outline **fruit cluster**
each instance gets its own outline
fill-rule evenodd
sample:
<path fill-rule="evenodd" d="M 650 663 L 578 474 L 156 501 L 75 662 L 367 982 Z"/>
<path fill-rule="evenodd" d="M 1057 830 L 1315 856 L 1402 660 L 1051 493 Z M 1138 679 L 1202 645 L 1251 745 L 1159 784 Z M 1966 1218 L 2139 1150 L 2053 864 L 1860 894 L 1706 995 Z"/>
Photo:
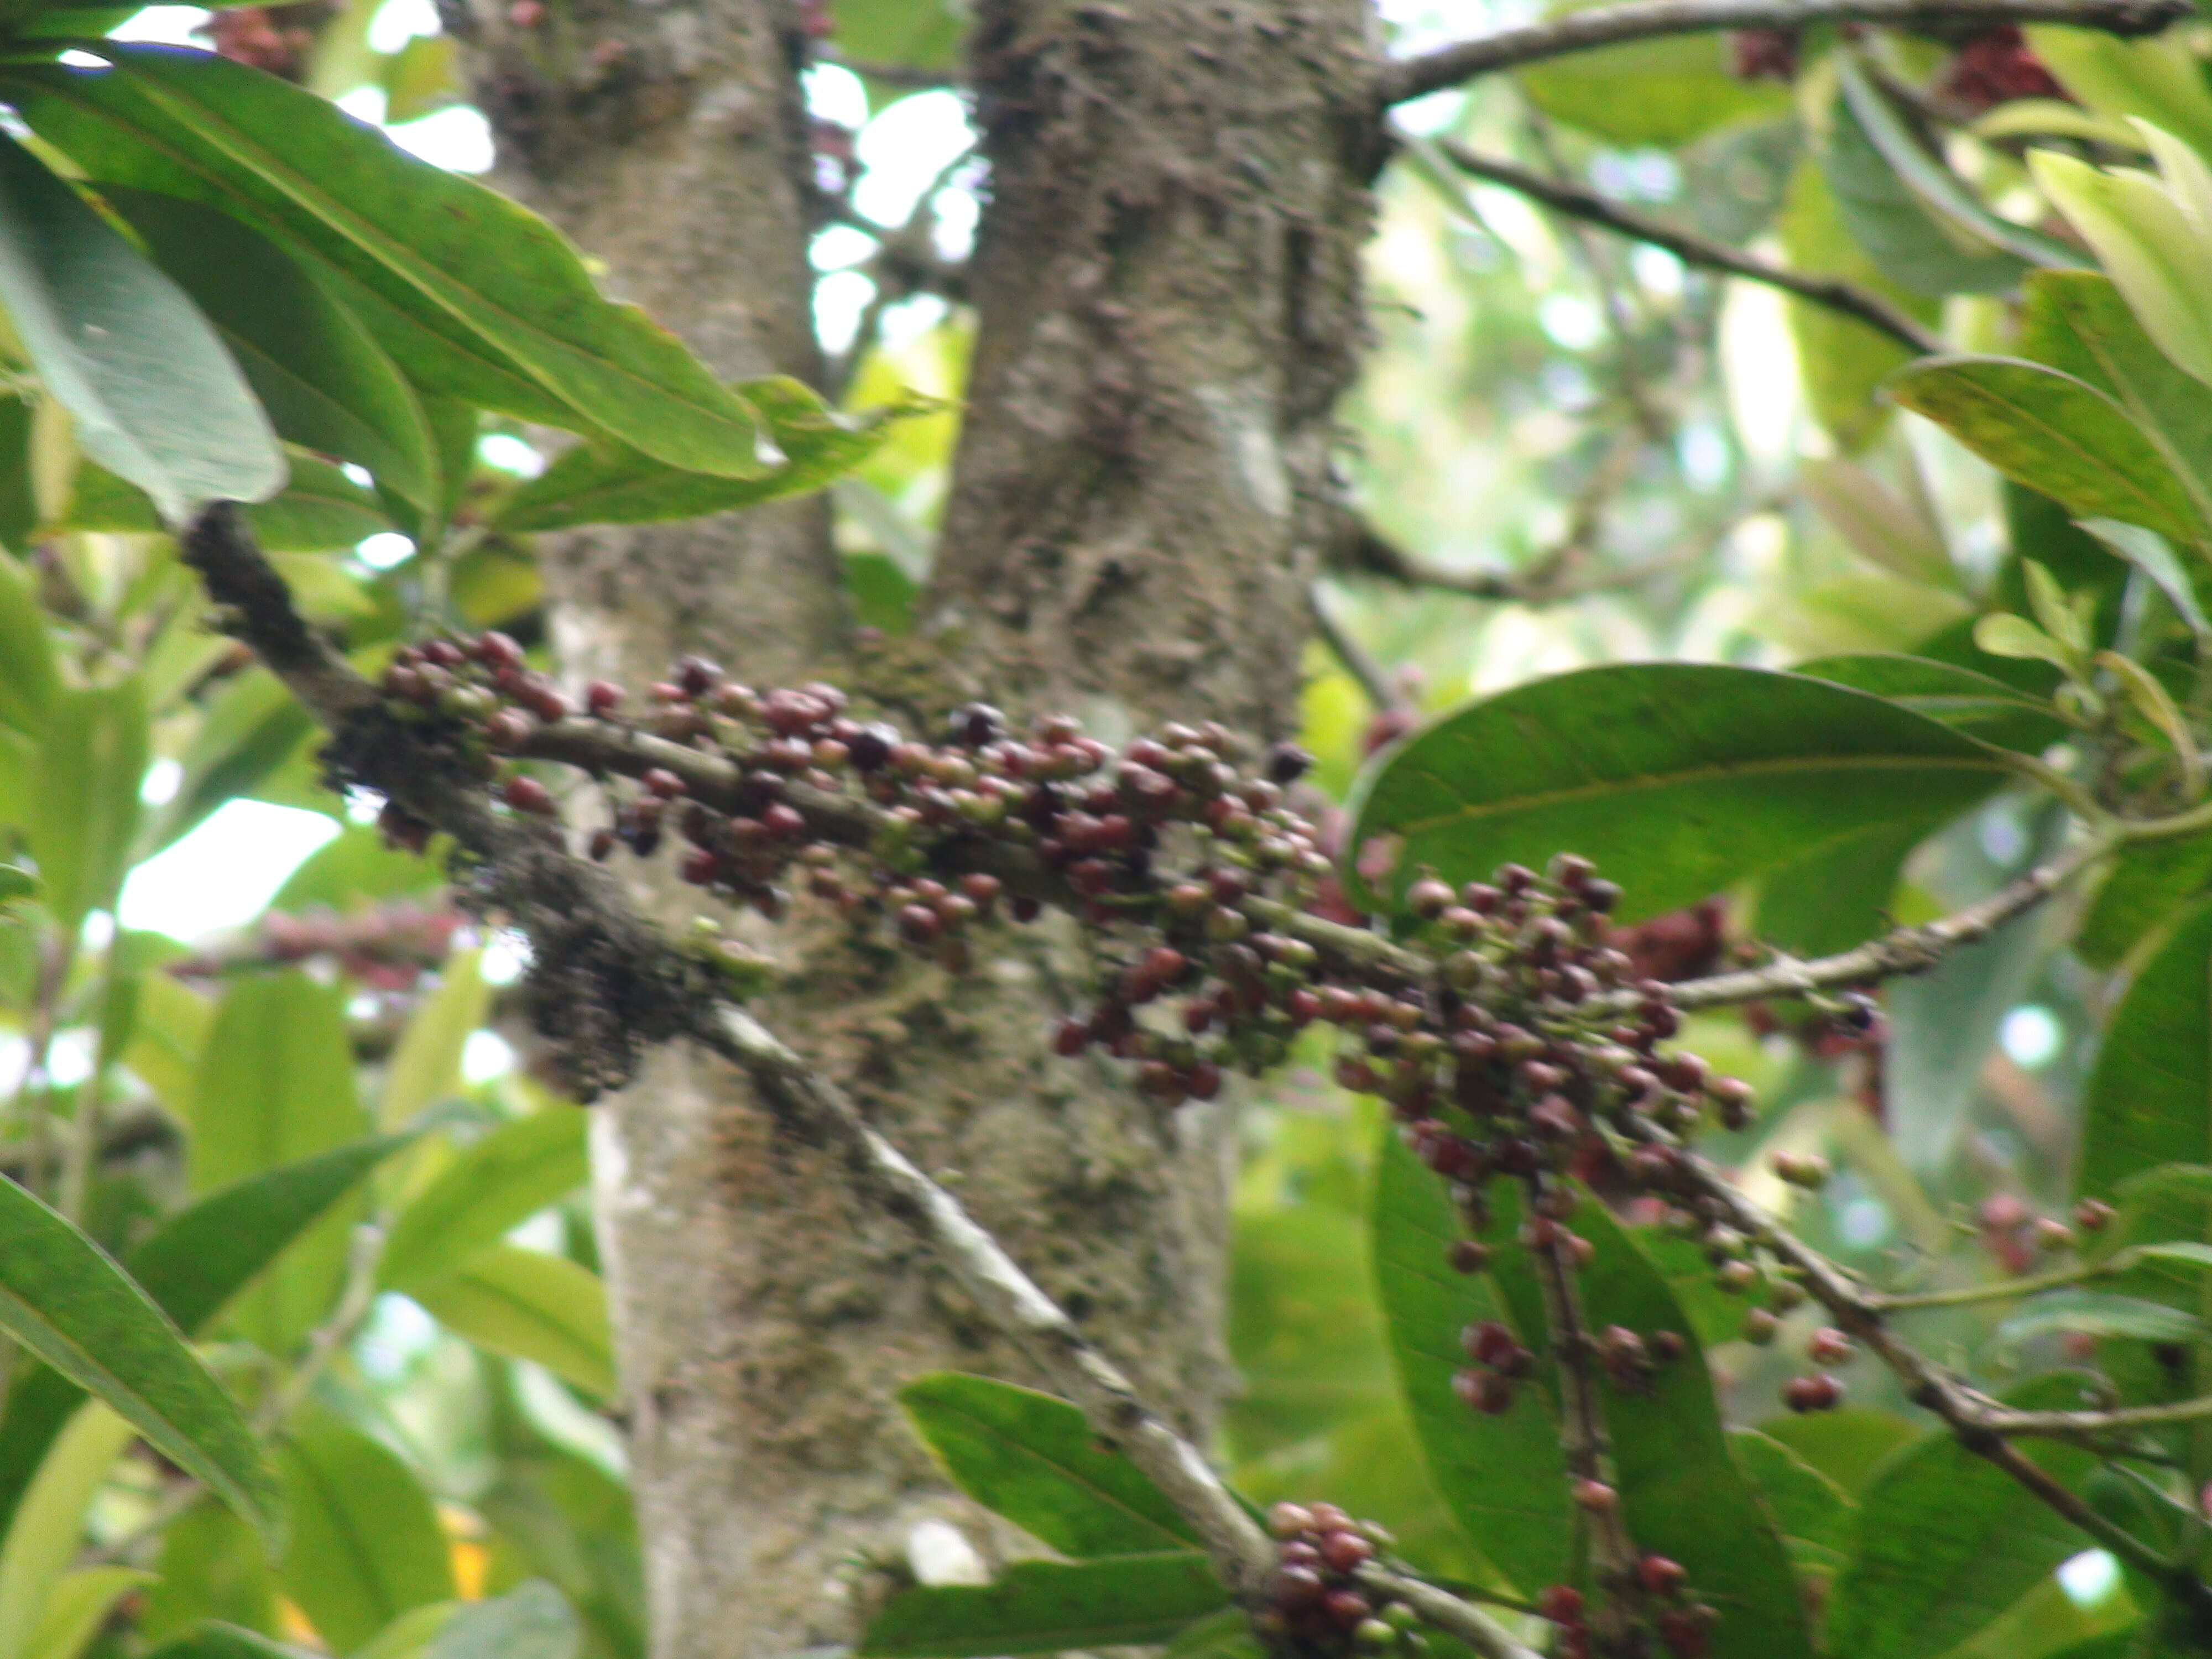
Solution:
<path fill-rule="evenodd" d="M 1678 1562 L 1649 1553 L 1636 1563 L 1637 1586 L 1657 1607 L 1652 1623 L 1667 1650 L 1679 1659 L 1698 1659 L 1710 1650 L 1711 1634 L 1718 1617 L 1717 1608 L 1689 1598 L 1687 1572 Z M 1560 1628 L 1555 1659 L 1591 1659 L 1593 1636 L 1588 1621 L 1586 1597 L 1574 1587 L 1565 1583 L 1550 1586 L 1538 1601 L 1538 1613 Z"/>
<path fill-rule="evenodd" d="M 1331 1655 L 1352 1650 L 1364 1654 L 1421 1653 L 1428 1646 L 1412 1607 L 1393 1601 L 1379 1602 L 1356 1581 L 1358 1570 L 1393 1541 L 1387 1532 L 1370 1522 L 1357 1522 L 1334 1504 L 1283 1503 L 1273 1504 L 1267 1519 L 1278 1544 L 1278 1565 L 1266 1583 L 1267 1606 L 1255 1619 L 1259 1632 L 1281 1647 L 1295 1647 Z"/>
<path fill-rule="evenodd" d="M 1218 726 L 1173 726 L 1114 752 L 1066 716 L 1041 719 L 1018 732 L 988 705 L 963 707 L 934 743 L 856 717 L 834 686 L 754 690 L 696 657 L 684 659 L 634 708 L 618 687 L 594 683 L 577 702 L 526 666 L 513 641 L 490 633 L 464 641 L 434 640 L 397 653 L 382 689 L 401 718 L 446 721 L 514 814 L 553 820 L 559 808 L 530 760 L 551 756 L 592 765 L 611 804 L 611 818 L 587 837 L 593 858 L 679 843 L 678 874 L 725 900 L 780 916 L 794 885 L 954 972 L 969 966 L 975 932 L 1003 916 L 1027 921 L 1049 900 L 1089 923 L 1103 968 L 1092 1005 L 1057 1027 L 1052 1046 L 1068 1057 L 1095 1048 L 1133 1066 L 1138 1085 L 1163 1110 L 1215 1096 L 1227 1071 L 1258 1072 L 1281 1060 L 1302 1029 L 1334 1027 L 1338 1081 L 1386 1101 L 1415 1154 L 1449 1184 L 1468 1233 L 1451 1248 L 1452 1265 L 1469 1273 L 1487 1267 L 1493 1181 L 1518 1189 L 1521 1245 L 1573 1273 L 1593 1252 L 1571 1225 L 1583 1197 L 1570 1179 L 1657 1199 L 1677 1227 L 1702 1239 L 1721 1287 L 1742 1293 L 1762 1283 L 1751 1246 L 1693 1187 L 1678 1146 L 1710 1119 L 1741 1129 L 1753 1115 L 1750 1089 L 1668 1045 L 1681 1024 L 1667 988 L 1614 944 L 1609 918 L 1620 895 L 1585 859 L 1562 854 L 1543 873 L 1514 864 L 1457 888 L 1424 872 L 1407 887 L 1395 942 L 1312 917 L 1334 868 L 1322 835 L 1285 798 L 1310 762 L 1287 745 L 1252 756 Z M 1400 1635 L 1348 1579 L 1372 1545 L 1334 1509 L 1284 1510 L 1275 1611 L 1298 1638 L 1384 1645 Z M 1644 1391 L 1682 1349 L 1674 1333 L 1613 1328 L 1553 1338 L 1625 1390 Z M 1460 1392 L 1480 1413 L 1505 1412 L 1535 1358 L 1505 1326 L 1470 1327 Z M 1679 1654 L 1696 1651 L 1686 1612 L 1650 1607 L 1618 1568 L 1605 1590 L 1631 1598 Z"/>

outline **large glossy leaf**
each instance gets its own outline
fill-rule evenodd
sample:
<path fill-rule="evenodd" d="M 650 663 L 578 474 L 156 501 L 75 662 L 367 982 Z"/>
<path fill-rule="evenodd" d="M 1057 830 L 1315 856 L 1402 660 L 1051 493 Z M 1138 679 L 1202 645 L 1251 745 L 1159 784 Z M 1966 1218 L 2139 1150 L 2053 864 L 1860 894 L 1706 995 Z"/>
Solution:
<path fill-rule="evenodd" d="M 29 1643 L 51 1592 L 79 1553 L 86 1514 L 101 1483 L 133 1437 L 132 1425 L 105 1406 L 95 1402 L 81 1407 L 55 1443 L 39 1462 L 35 1478 L 0 1542 L 0 1656 L 17 1659 Z"/>
<path fill-rule="evenodd" d="M 1538 1342 L 1488 1275 L 1460 1275 L 1447 1261 L 1449 1249 L 1464 1232 L 1440 1183 L 1392 1133 L 1384 1134 L 1373 1188 L 1372 1263 L 1406 1406 L 1436 1488 L 1482 1555 L 1511 1582 L 1533 1595 L 1566 1571 L 1572 1528 L 1553 1404 L 1542 1388 L 1521 1389 L 1507 1413 L 1496 1416 L 1475 1413 L 1454 1391 L 1452 1377 L 1469 1364 L 1460 1341 L 1462 1330 L 1481 1320 L 1497 1320 L 1516 1328 L 1528 1346 Z"/>
<path fill-rule="evenodd" d="M 1658 1370 L 1648 1389 L 1631 1391 L 1601 1383 L 1623 1515 L 1640 1547 L 1683 1565 L 1699 1597 L 1720 1611 L 1709 1650 L 1714 1659 L 1811 1659 L 1812 1640 L 1776 1523 L 1731 1453 L 1697 1331 L 1662 1273 L 1602 1205 L 1586 1196 L 1571 1224 L 1595 1249 L 1579 1281 L 1588 1320 L 1594 1330 L 1618 1325 L 1645 1335 L 1671 1330 L 1683 1340 L 1681 1357 Z M 1526 1252 L 1501 1251 L 1494 1269 L 1510 1301 L 1526 1301 L 1528 1291 L 1516 1296 L 1510 1280 L 1532 1279 Z M 1539 1344 L 1539 1373 L 1549 1374 L 1548 1345 Z"/>
<path fill-rule="evenodd" d="M 1934 827 L 1930 823 L 1881 824 L 1822 843 L 1803 856 L 1771 867 L 1760 879 L 1753 926 L 1759 938 L 1801 957 L 1817 957 L 1846 950 L 1893 926 L 1893 904 L 1905 859 Z"/>
<path fill-rule="evenodd" d="M 672 465 L 737 477 L 765 474 L 778 460 L 755 413 L 643 312 L 601 299 L 574 249 L 542 221 L 476 182 L 416 159 L 313 93 L 210 54 L 156 46 L 102 46 L 114 70 L 19 70 L 25 117 L 101 182 L 131 184 L 221 206 L 269 235 L 309 247 L 454 347 L 532 380 L 572 411 L 569 422 L 606 430 Z"/>
<path fill-rule="evenodd" d="M 593 1273 L 563 1257 L 502 1244 L 478 1252 L 452 1273 L 416 1286 L 410 1294 L 456 1334 L 494 1352 L 538 1362 L 578 1388 L 605 1399 L 617 1392 L 611 1334 L 604 1285 Z"/>
<path fill-rule="evenodd" d="M 171 1218 L 129 1255 L 126 1266 L 141 1287 L 183 1332 L 195 1334 L 300 1233 L 408 1138 L 389 1137 L 357 1143 L 249 1178 L 214 1192 Z M 0 1518 L 11 1515 L 46 1451 L 84 1395 L 82 1388 L 59 1371 L 43 1367 L 18 1375 L 0 1412 Z"/>
<path fill-rule="evenodd" d="M 194 1189 L 204 1193 L 361 1139 L 370 1126 L 355 1096 L 353 1062 L 338 991 L 322 987 L 298 971 L 240 977 L 223 998 L 201 1058 L 191 1164 Z M 286 1257 L 244 1294 L 232 1312 L 236 1326 L 271 1352 L 287 1352 L 327 1313 L 343 1276 L 357 1201 L 342 1199 L 290 1247 Z"/>
<path fill-rule="evenodd" d="M 46 901 L 64 926 L 73 929 L 90 910 L 112 908 L 125 872 L 140 812 L 140 791 L 148 757 L 149 729 L 143 687 L 135 675 L 112 685 L 68 690 L 58 694 L 46 713 L 30 775 L 27 837 L 38 864 Z"/>
<path fill-rule="evenodd" d="M 897 1595 L 870 1622 L 856 1651 L 866 1659 L 951 1659 L 1164 1642 L 1193 1620 L 1217 1610 L 1226 1598 L 1203 1555 L 1180 1552 L 1069 1564 L 1015 1562 L 992 1585 L 921 1588 Z"/>
<path fill-rule="evenodd" d="M 1753 1429 L 1732 1429 L 1728 1431 L 1729 1443 L 1741 1468 L 1775 1518 L 1781 1533 L 1786 1538 L 1839 1552 L 1848 1546 L 1857 1505 L 1841 1486 L 1782 1443 Z"/>
<path fill-rule="evenodd" d="M 1901 1417 L 1865 1407 L 1848 1406 L 1830 1413 L 1780 1417 L 1759 1425 L 1759 1431 L 1784 1447 L 1855 1498 L 1863 1496 L 1869 1481 L 1887 1457 L 1928 1432 Z"/>
<path fill-rule="evenodd" d="M 325 1413 L 311 1413 L 279 1448 L 290 1531 L 278 1573 L 287 1592 L 334 1651 L 349 1652 L 366 1643 L 404 1612 L 452 1598 L 455 1594 L 447 1546 L 428 1497 L 404 1462 L 378 1441 Z"/>
<path fill-rule="evenodd" d="M 926 402 L 873 410 L 860 417 L 841 415 L 801 383 L 781 377 L 743 383 L 737 389 L 769 421 L 776 445 L 788 459 L 788 465 L 762 478 L 731 479 L 672 468 L 627 447 L 578 445 L 562 455 L 543 475 L 519 487 L 498 510 L 494 521 L 505 531 L 544 531 L 595 523 L 641 523 L 697 517 L 817 490 L 863 461 L 882 445 L 892 420 L 936 407 Z"/>
<path fill-rule="evenodd" d="M 271 554 L 329 551 L 352 547 L 367 536 L 392 527 L 374 494 L 349 481 L 339 468 L 300 451 L 288 453 L 290 477 L 285 488 L 270 499 L 248 505 L 244 514 L 259 546 Z M 68 507 L 58 528 L 146 533 L 161 528 L 160 515 L 146 494 L 115 475 L 88 463 L 78 468 Z"/>
<path fill-rule="evenodd" d="M 1065 1555 L 1080 1559 L 1195 1548 L 1201 1540 L 1150 1481 L 1124 1455 L 1101 1443 L 1077 1408 L 1052 1396 L 979 1376 L 939 1372 L 918 1379 L 901 1390 L 899 1398 L 910 1420 L 963 1492 Z"/>
<path fill-rule="evenodd" d="M 1480 878 L 1509 860 L 1538 866 L 1559 850 L 1587 854 L 1625 889 L 1624 920 L 1666 912 L 1839 837 L 1887 823 L 1925 822 L 1976 801 L 2006 775 L 2002 758 L 1972 739 L 1901 707 L 1820 680 L 1721 665 L 1653 664 L 1594 668 L 1523 685 L 1445 716 L 1374 761 L 1352 791 L 1353 848 L 1384 834 L 1402 842 L 1395 878 L 1401 888 L 1426 866 L 1454 883 Z"/>
<path fill-rule="evenodd" d="M 210 500 L 258 501 L 275 493 L 285 478 L 284 461 L 265 416 L 213 330 L 179 289 L 76 194 L 12 138 L 0 143 L 0 298 L 45 387 L 70 413 L 77 441 L 90 457 L 148 491 L 172 522 L 180 521 L 194 504 Z"/>
<path fill-rule="evenodd" d="M 1863 1495 L 1851 1558 L 1831 1587 L 1826 1629 L 1830 1649 L 1856 1659 L 1917 1659 L 1943 1653 L 1989 1623 L 2063 1561 L 2087 1546 L 2087 1540 L 2007 1474 L 1945 1437 L 1931 1437 L 1885 1462 Z M 2073 1447 L 2047 1443 L 2021 1443 L 2023 1451 L 2055 1479 L 2072 1485 L 2095 1466 L 2093 1455 Z M 2073 1407 L 2081 1403 L 2081 1377 L 2061 1375 L 2036 1379 L 2014 1393 L 2014 1402 L 2027 1408 Z"/>
<path fill-rule="evenodd" d="M 2114 518 L 2190 542 L 2207 534 L 2204 515 L 2155 443 L 2112 397 L 2069 374 L 2021 359 L 1956 356 L 1924 359 L 1901 370 L 1889 383 L 1896 401 L 1934 421 L 2008 477 L 2056 499 L 2077 518 Z"/>
<path fill-rule="evenodd" d="M 2200 1164 L 2212 1158 L 2212 900 L 2199 899 L 2183 914 L 2160 946 L 2141 968 L 2110 1021 L 2087 1092 L 2078 1188 L 2086 1194 L 2108 1198 L 2130 1176 L 2163 1164 Z"/>
<path fill-rule="evenodd" d="M 574 1659 L 582 1638 L 576 1616 L 559 1590 L 544 1581 L 532 1581 L 500 1597 L 465 1605 L 441 1626 L 422 1650 L 424 1659 Z"/>
<path fill-rule="evenodd" d="M 439 465 L 420 402 L 371 333 L 301 261 L 229 216 L 198 203 L 125 187 L 111 187 L 102 193 L 145 241 L 149 254 L 216 325 L 282 438 L 359 464 L 410 501 L 429 505 L 440 494 Z"/>
<path fill-rule="evenodd" d="M 400 1212 L 392 1226 L 380 1267 L 380 1282 L 386 1288 L 408 1291 L 464 1267 L 477 1252 L 495 1244 L 514 1226 L 582 1186 L 589 1177 L 586 1113 L 566 1103 L 550 1103 L 534 1114 L 504 1124 L 468 1146 Z"/>
<path fill-rule="evenodd" d="M 1993 677 L 1954 664 L 1905 654 L 1875 653 L 1822 658 L 1793 665 L 1791 672 L 1869 692 L 1989 743 L 2037 753 L 2063 735 L 2066 729 L 2045 701 Z"/>
<path fill-rule="evenodd" d="M 14 1182 L 0 1178 L 0 1322 L 30 1352 L 111 1407 L 168 1458 L 206 1483 L 239 1512 L 265 1528 L 273 1526 L 273 1485 L 258 1446 L 235 1404 L 151 1298 L 78 1229 Z"/>

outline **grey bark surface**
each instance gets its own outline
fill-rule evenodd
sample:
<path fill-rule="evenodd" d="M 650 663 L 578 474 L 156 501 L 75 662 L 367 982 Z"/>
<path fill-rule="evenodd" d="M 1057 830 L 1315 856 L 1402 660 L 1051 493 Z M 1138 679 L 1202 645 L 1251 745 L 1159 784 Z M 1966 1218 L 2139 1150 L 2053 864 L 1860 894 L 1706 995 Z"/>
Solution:
<path fill-rule="evenodd" d="M 759 682 L 822 675 L 867 687 L 896 715 L 929 717 L 979 694 L 1019 711 L 1072 708 L 1109 738 L 1166 719 L 1217 718 L 1267 737 L 1294 725 L 1304 586 L 1319 542 L 1333 402 L 1351 370 L 1358 327 L 1355 264 L 1366 220 L 1366 0 L 1141 0 L 1116 8 L 994 3 L 980 5 L 974 70 L 992 178 L 975 273 L 980 338 L 952 502 L 921 639 L 853 651 L 819 501 L 659 531 L 598 531 L 544 543 L 555 641 L 568 675 L 658 678 L 672 654 L 699 650 Z M 722 1061 L 672 1049 L 599 1112 L 594 1160 L 658 1659 L 750 1659 L 842 1640 L 892 1578 L 855 1562 L 959 1564 L 948 1519 L 987 1557 L 1011 1543 L 943 1486 L 895 1408 L 899 1385 L 947 1367 L 1038 1382 L 902 1229 L 869 1216 L 823 1152 L 782 1137 Z M 1228 1106 L 1190 1104 L 1164 1118 L 1104 1063 L 1066 1063 L 1046 1052 L 1050 1020 L 1082 1003 L 1097 970 L 1084 942 L 1052 924 L 985 934 L 969 974 L 952 977 L 806 906 L 763 939 L 793 971 L 753 1012 L 842 1084 L 920 1167 L 942 1179 L 1148 1394 L 1204 1435 L 1232 1381 L 1224 1344 Z M 795 10 L 769 0 L 580 5 L 526 32 L 483 1 L 466 20 L 507 183 L 606 264 L 610 290 L 645 304 L 726 374 L 818 373 L 806 281 L 809 156 L 792 72 L 802 44 Z M 639 890 L 679 924 L 700 896 L 647 869 Z"/>

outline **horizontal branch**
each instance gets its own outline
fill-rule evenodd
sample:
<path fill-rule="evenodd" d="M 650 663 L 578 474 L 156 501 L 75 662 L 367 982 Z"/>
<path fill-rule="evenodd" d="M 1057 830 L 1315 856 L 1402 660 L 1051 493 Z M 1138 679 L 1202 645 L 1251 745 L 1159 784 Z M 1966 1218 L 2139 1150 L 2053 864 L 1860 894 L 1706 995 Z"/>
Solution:
<path fill-rule="evenodd" d="M 1385 65 L 1379 76 L 1378 100 L 1386 107 L 1501 70 L 1603 46 L 1656 37 L 1739 29 L 1795 30 L 1819 23 L 1860 22 L 1953 33 L 2011 23 L 2057 23 L 2130 36 L 2155 33 L 2192 12 L 2185 0 L 1632 0 L 1628 3 L 1584 10 L 1458 43 Z"/>
<path fill-rule="evenodd" d="M 1668 251 L 1688 265 L 1718 270 L 1775 288 L 1863 323 L 1920 354 L 1931 354 L 1945 349 L 1942 337 L 1881 297 L 1845 280 L 1797 271 L 1617 204 L 1593 191 L 1499 158 L 1483 155 L 1453 140 L 1427 140 L 1459 170 L 1540 202 L 1555 211 Z M 1598 14 L 1583 13 L 1562 20 L 1563 23 Z"/>
<path fill-rule="evenodd" d="M 1601 593 L 1626 590 L 1682 571 L 1705 553 L 1702 545 L 1688 555 L 1673 554 L 1632 566 L 1595 566 L 1581 563 L 1571 556 L 1580 550 L 1573 543 L 1517 570 L 1454 569 L 1436 565 L 1409 553 L 1348 508 L 1342 511 L 1322 555 L 1327 568 L 1340 574 L 1375 576 L 1407 586 L 1453 592 L 1483 600 L 1542 607 Z"/>

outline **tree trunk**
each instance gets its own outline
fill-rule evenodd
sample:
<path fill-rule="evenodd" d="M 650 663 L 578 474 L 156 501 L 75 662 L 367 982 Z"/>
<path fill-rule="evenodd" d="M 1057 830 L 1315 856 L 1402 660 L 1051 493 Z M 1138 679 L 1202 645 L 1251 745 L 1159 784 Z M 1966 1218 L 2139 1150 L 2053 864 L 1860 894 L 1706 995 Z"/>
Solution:
<path fill-rule="evenodd" d="M 1019 712 L 1072 708 L 1109 739 L 1166 718 L 1216 718 L 1263 737 L 1293 726 L 1305 599 L 1328 481 L 1330 411 L 1354 356 L 1357 252 L 1365 227 L 1367 0 L 1131 0 L 1120 7 L 989 2 L 978 6 L 974 78 L 993 177 L 973 278 L 980 330 L 969 409 L 923 640 L 854 651 L 845 636 L 819 501 L 670 530 L 593 532 L 545 543 L 556 641 L 569 674 L 658 678 L 671 654 L 699 650 L 757 680 L 841 678 L 910 718 L 985 695 Z M 942 1486 L 895 1409 L 900 1384 L 935 1368 L 1036 1381 L 1024 1358 L 986 1330 L 903 1230 L 863 1212 L 817 1150 L 781 1138 L 734 1075 L 701 1053 L 670 1050 L 601 1112 L 594 1154 L 659 1659 L 741 1659 L 849 1639 L 894 1561 L 938 1574 L 969 1566 L 946 1518 L 987 1558 L 1009 1543 Z M 985 934 L 972 972 L 956 979 L 806 907 L 767 940 L 793 972 L 760 1015 L 847 1086 L 920 1164 L 941 1177 L 1153 1395 L 1204 1432 L 1231 1382 L 1223 1342 L 1228 1107 L 1191 1103 L 1164 1120 L 1104 1062 L 1069 1064 L 1046 1052 L 1050 1019 L 1082 1002 L 1095 970 L 1084 942 L 1050 923 Z M 801 43 L 795 12 L 771 0 L 692 0 L 626 9 L 589 0 L 534 36 L 488 13 L 470 20 L 507 181 L 610 267 L 609 285 L 681 331 L 723 373 L 817 373 L 805 264 L 810 163 L 793 71 Z M 698 895 L 652 872 L 640 888 L 672 921 Z"/>

